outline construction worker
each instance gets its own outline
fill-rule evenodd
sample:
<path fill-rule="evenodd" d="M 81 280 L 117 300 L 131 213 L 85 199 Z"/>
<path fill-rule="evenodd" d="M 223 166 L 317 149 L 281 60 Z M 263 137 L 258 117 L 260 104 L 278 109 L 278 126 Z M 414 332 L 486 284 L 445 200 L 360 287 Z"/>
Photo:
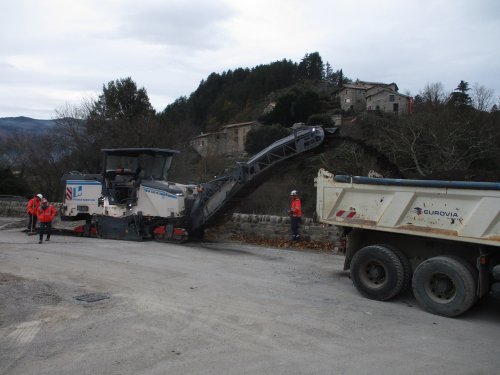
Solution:
<path fill-rule="evenodd" d="M 28 234 L 34 234 L 37 220 L 37 213 L 40 206 L 40 202 L 43 198 L 42 194 L 37 194 L 31 199 L 29 201 L 27 205 L 27 212 L 29 217 L 28 226 Z"/>
<path fill-rule="evenodd" d="M 292 190 L 290 194 L 291 200 L 291 208 L 289 212 L 291 222 L 292 240 L 296 241 L 300 240 L 299 227 L 301 221 L 302 213 L 301 206 L 301 202 L 297 190 Z"/>
<path fill-rule="evenodd" d="M 41 202 L 40 206 L 38 210 L 38 219 L 40 223 L 39 240 L 40 245 L 43 240 L 43 234 L 46 233 L 46 241 L 50 241 L 51 232 L 52 228 L 52 222 L 56 214 L 56 210 L 53 204 L 48 203 L 47 199 L 43 198 Z"/>

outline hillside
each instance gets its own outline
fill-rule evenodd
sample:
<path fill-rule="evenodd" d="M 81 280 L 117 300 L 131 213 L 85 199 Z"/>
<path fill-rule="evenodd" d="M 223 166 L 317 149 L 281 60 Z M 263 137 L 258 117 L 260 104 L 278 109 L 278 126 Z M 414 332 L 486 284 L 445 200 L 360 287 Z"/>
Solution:
<path fill-rule="evenodd" d="M 240 205 L 241 212 L 258 213 L 283 213 L 288 204 L 288 195 L 291 190 L 300 190 L 303 199 L 305 215 L 310 216 L 314 213 L 314 178 L 319 168 L 324 168 L 336 174 L 367 175 L 372 169 L 387 177 L 399 178 L 498 181 L 500 166 L 500 110 L 481 111 L 474 108 L 464 83 L 450 95 L 436 102 L 430 92 L 414 97 L 412 115 L 397 115 L 379 110 L 341 110 L 342 99 L 334 93 L 346 83 L 352 82 L 340 69 L 335 71 L 323 63 L 317 52 L 305 56 L 300 63 L 284 60 L 254 67 L 210 74 L 193 93 L 179 98 L 160 112 L 156 112 L 151 105 L 145 88 L 139 88 L 130 77 L 109 82 L 96 102 L 85 111 L 87 117 L 76 119 L 69 113 L 56 120 L 37 120 L 24 117 L 0 119 L 0 164 L 8 171 L 19 171 L 24 184 L 55 199 L 61 195 L 60 176 L 67 171 L 94 173 L 100 170 L 102 158 L 100 149 L 126 147 L 151 147 L 179 149 L 181 153 L 175 159 L 168 177 L 173 181 L 187 183 L 202 183 L 210 180 L 235 162 L 216 153 L 202 159 L 188 142 L 196 135 L 218 131 L 222 125 L 258 120 L 263 126 L 247 134 L 247 140 L 259 141 L 258 151 L 273 141 L 270 129 L 275 127 L 288 128 L 297 123 L 331 126 L 332 116 L 344 115 L 336 141 L 311 157 L 283 163 L 275 174 Z M 1 134 L 15 134 L 22 132 L 37 136 L 9 137 Z M 254 142 L 247 142 L 246 152 L 255 154 Z M 32 147 L 34 139 L 43 146 L 43 153 L 36 147 Z M 57 125 L 58 131 L 43 132 Z"/>
<path fill-rule="evenodd" d="M 0 118 L 0 136 L 22 132 L 31 133 L 42 133 L 54 126 L 55 122 L 54 120 L 42 120 L 30 118 L 28 117 L 20 116 L 18 117 L 8 117 Z"/>

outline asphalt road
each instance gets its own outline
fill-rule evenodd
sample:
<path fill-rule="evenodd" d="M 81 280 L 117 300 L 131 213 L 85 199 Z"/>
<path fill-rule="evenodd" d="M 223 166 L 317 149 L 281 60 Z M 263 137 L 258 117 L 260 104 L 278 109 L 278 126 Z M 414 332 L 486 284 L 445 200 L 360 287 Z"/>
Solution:
<path fill-rule="evenodd" d="M 357 293 L 346 273 L 342 271 L 343 256 L 274 249 L 231 243 L 193 243 L 182 245 L 131 242 L 56 236 L 49 243 L 37 244 L 37 237 L 30 237 L 16 229 L 0 231 L 0 374 L 289 374 L 500 374 L 500 302 L 492 298 L 485 299 L 463 316 L 453 319 L 432 315 L 421 310 L 409 293 L 390 302 L 378 302 L 365 299 Z M 80 302 L 75 297 L 95 293 L 108 298 L 95 302 Z"/>

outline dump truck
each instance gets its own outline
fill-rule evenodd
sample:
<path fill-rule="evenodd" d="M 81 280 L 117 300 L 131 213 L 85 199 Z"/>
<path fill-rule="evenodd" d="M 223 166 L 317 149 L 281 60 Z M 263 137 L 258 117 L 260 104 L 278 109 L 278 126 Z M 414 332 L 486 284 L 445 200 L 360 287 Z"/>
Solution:
<path fill-rule="evenodd" d="M 317 192 L 316 211 L 320 222 L 343 228 L 346 244 L 344 269 L 349 270 L 355 288 L 364 296 L 371 299 L 383 301 L 393 298 L 410 286 L 418 303 L 426 310 L 434 314 L 451 317 L 464 313 L 480 298 L 489 293 L 500 294 L 500 183 L 398 179 L 335 175 L 321 168 L 315 181 Z"/>
<path fill-rule="evenodd" d="M 235 166 L 226 170 L 213 180 L 199 184 L 183 184 L 170 181 L 168 174 L 173 158 L 179 151 L 170 149 L 148 148 L 129 148 L 103 149 L 103 168 L 100 174 L 87 174 L 72 172 L 63 175 L 63 201 L 60 214 L 63 221 L 85 220 L 86 224 L 76 228 L 83 234 L 89 235 L 94 234 L 101 238 L 132 240 L 154 239 L 169 242 L 182 242 L 193 236 L 200 237 L 204 229 L 215 223 L 267 178 L 271 171 L 282 162 L 318 149 L 324 144 L 327 136 L 336 132 L 336 128 L 323 128 L 319 126 L 305 126 L 293 130 L 289 135 L 271 144 L 245 161 L 238 162 Z"/>

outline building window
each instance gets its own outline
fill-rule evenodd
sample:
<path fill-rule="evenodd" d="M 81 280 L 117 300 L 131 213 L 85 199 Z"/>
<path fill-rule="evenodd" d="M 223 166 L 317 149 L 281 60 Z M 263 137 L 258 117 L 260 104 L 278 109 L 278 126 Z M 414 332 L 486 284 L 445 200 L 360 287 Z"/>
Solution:
<path fill-rule="evenodd" d="M 391 94 L 390 96 L 389 94 L 389 100 L 390 102 L 394 102 L 395 100 L 395 95 Z"/>

